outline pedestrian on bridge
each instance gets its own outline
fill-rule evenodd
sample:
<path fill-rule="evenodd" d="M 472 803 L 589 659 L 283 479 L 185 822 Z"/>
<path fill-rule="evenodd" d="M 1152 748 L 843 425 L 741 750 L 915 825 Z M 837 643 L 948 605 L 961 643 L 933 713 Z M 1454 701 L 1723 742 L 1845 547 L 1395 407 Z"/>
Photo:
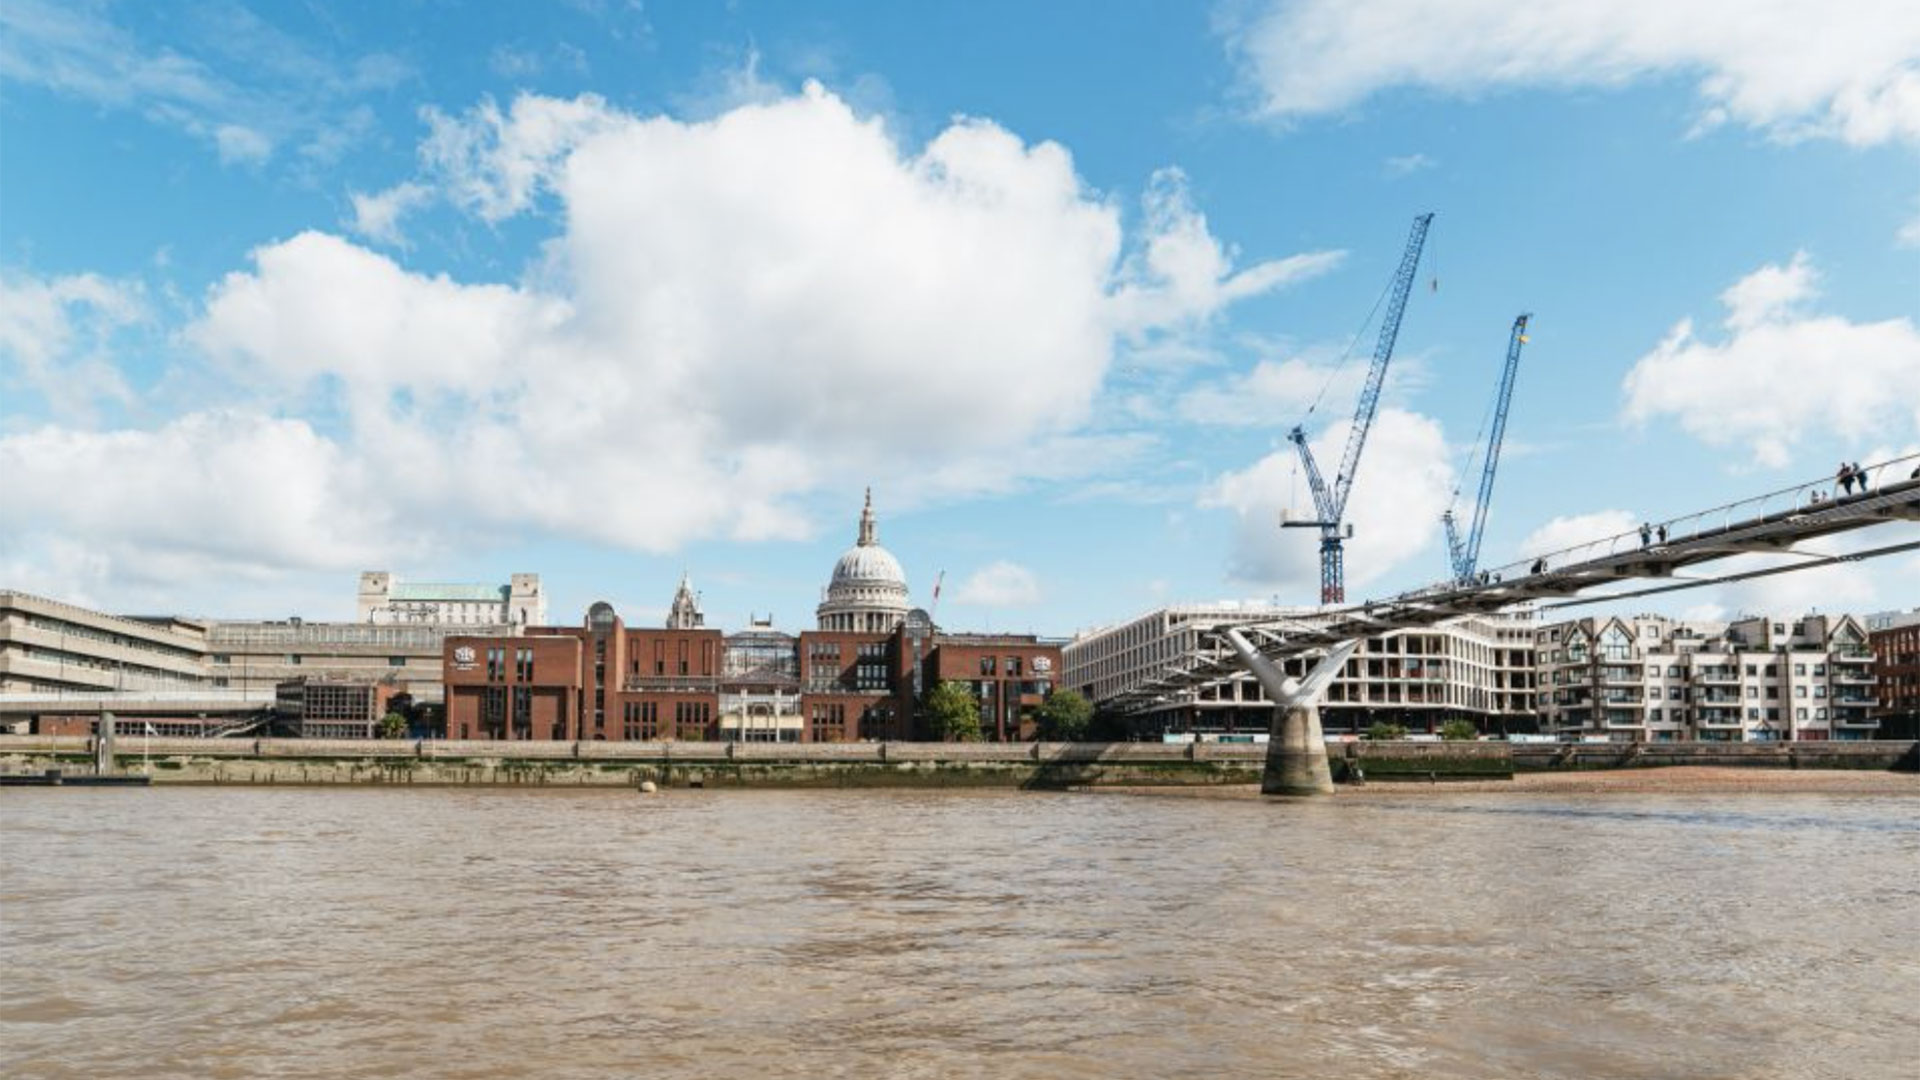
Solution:
<path fill-rule="evenodd" d="M 1668 528 L 1664 523 L 1656 527 L 1656 535 L 1658 543 L 1665 545 L 1668 539 Z"/>
<path fill-rule="evenodd" d="M 1643 549 L 1651 545 L 1652 539 L 1652 529 L 1649 523 L 1643 522 L 1639 529 L 1639 533 Z"/>
<path fill-rule="evenodd" d="M 1864 495 L 1868 492 L 1868 477 L 1866 472 L 1857 462 L 1852 465 L 1852 469 L 1859 494 Z"/>
<path fill-rule="evenodd" d="M 1843 461 L 1837 473 L 1837 492 L 1851 495 L 1854 481 L 1853 465 Z"/>

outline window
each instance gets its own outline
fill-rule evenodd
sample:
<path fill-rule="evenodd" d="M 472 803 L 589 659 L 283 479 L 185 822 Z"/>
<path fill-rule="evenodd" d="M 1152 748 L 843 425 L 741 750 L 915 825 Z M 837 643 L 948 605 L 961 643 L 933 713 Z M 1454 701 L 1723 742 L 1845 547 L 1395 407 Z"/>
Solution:
<path fill-rule="evenodd" d="M 1682 689 L 1679 687 L 1670 687 L 1668 693 L 1669 700 L 1682 700 Z"/>
<path fill-rule="evenodd" d="M 979 663 L 980 669 L 980 674 L 990 676 L 996 674 L 996 658 L 992 656 L 982 656 Z"/>
<path fill-rule="evenodd" d="M 1746 698 L 1753 699 L 1758 697 L 1758 687 L 1752 686 L 1746 686 Z"/>
<path fill-rule="evenodd" d="M 286 657 L 286 663 L 290 665 L 298 665 L 302 664 L 302 656 L 298 654 L 288 654 Z"/>
<path fill-rule="evenodd" d="M 1795 709 L 1795 719 L 1798 720 L 1803 721 L 1807 719 L 1807 709 L 1803 707 Z"/>
<path fill-rule="evenodd" d="M 1758 708 L 1747 708 L 1747 718 L 1750 720 L 1759 720 L 1760 712 Z"/>
<path fill-rule="evenodd" d="M 1010 677 L 1018 677 L 1021 673 L 1021 658 L 1017 656 L 1008 656 L 1005 661 L 1005 674 Z"/>
<path fill-rule="evenodd" d="M 1815 719 L 1823 721 L 1827 719 L 1827 711 L 1825 707 L 1815 709 Z"/>
<path fill-rule="evenodd" d="M 1755 676 L 1757 673 L 1757 665 L 1753 664 L 1747 664 L 1745 667 L 1745 674 L 1748 676 Z"/>
<path fill-rule="evenodd" d="M 1667 669 L 1667 675 L 1671 678 L 1678 678 L 1681 674 L 1681 669 L 1677 666 L 1669 666 Z"/>
<path fill-rule="evenodd" d="M 1827 695 L 1827 687 L 1824 685 L 1815 685 L 1813 696 L 1816 698 L 1825 698 Z"/>
<path fill-rule="evenodd" d="M 1794 666 L 1793 674 L 1797 676 L 1803 676 L 1807 674 L 1806 665 L 1803 663 L 1796 663 Z"/>
<path fill-rule="evenodd" d="M 1827 672 L 1826 664 L 1822 663 L 1815 663 L 1812 674 L 1815 676 L 1825 676 Z"/>
<path fill-rule="evenodd" d="M 1807 687 L 1803 685 L 1794 687 L 1794 696 L 1797 698 L 1805 698 L 1807 695 Z"/>

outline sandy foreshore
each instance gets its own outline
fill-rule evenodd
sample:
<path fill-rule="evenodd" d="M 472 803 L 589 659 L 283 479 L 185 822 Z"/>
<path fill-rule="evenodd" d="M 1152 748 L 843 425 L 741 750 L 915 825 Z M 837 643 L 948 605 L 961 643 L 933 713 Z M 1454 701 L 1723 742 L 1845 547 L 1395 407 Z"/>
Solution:
<path fill-rule="evenodd" d="M 1736 794 L 1760 793 L 1920 796 L 1920 774 L 1866 770 L 1824 770 L 1698 766 L 1667 767 L 1586 771 L 1519 773 L 1511 780 L 1443 781 L 1439 782 L 1379 781 L 1356 787 L 1340 786 L 1335 797 L 1415 797 L 1473 792 L 1552 794 Z M 1097 792 L 1209 798 L 1261 798 L 1257 784 L 1202 787 L 1124 787 L 1089 789 Z"/>

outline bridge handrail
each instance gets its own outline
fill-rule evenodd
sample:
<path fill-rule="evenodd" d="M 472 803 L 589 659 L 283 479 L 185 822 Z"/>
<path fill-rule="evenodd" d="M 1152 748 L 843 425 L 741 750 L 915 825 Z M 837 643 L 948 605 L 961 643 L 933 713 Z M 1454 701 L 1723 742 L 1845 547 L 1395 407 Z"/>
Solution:
<path fill-rule="evenodd" d="M 1859 498 L 1863 496 L 1826 495 L 1837 479 L 1828 476 L 1669 519 L 1645 522 L 1651 529 L 1667 528 L 1665 544 L 1699 540 L 1731 532 L 1736 521 L 1745 522 L 1803 509 L 1828 505 L 1831 500 Z M 1661 544 L 1641 545 L 1638 525 L 1626 531 L 1493 567 L 1488 572 L 1500 579 L 1526 576 L 1537 562 L 1545 559 L 1547 573 L 1557 566 L 1573 565 Z M 1861 471 L 1870 477 L 1865 493 L 1869 494 L 1886 484 L 1890 468 L 1896 483 L 1906 480 L 1897 467 L 1920 462 L 1920 453 L 1912 453 L 1864 466 Z M 1812 504 L 1810 495 L 1817 490 L 1823 494 L 1823 502 Z M 1745 507 L 1758 512 L 1735 515 Z M 1717 516 L 1717 526 L 1709 527 L 1709 521 Z"/>

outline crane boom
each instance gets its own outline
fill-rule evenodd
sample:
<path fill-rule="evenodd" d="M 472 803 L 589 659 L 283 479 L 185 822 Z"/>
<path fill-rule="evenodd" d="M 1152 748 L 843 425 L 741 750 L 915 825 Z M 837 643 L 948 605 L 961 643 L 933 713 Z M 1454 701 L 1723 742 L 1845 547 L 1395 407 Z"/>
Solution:
<path fill-rule="evenodd" d="M 1340 467 L 1331 486 L 1326 484 L 1308 446 L 1304 428 L 1295 425 L 1290 434 L 1306 469 L 1320 520 L 1313 522 L 1285 522 L 1287 526 L 1318 526 L 1321 531 L 1321 603 L 1344 603 L 1343 538 L 1352 533 L 1349 527 L 1343 534 L 1342 519 L 1365 442 L 1376 414 L 1379 399 L 1433 213 L 1416 216 L 1401 261 L 1390 287 L 1390 298 L 1369 371 L 1358 402 Z"/>
<path fill-rule="evenodd" d="M 1474 576 L 1486 520 L 1522 347 L 1527 341 L 1526 332 L 1531 313 L 1523 313 L 1515 318 L 1496 396 L 1485 461 L 1478 490 L 1471 527 L 1464 541 L 1459 537 L 1451 508 L 1443 515 L 1451 559 L 1456 579 L 1462 583 L 1469 583 Z"/>

